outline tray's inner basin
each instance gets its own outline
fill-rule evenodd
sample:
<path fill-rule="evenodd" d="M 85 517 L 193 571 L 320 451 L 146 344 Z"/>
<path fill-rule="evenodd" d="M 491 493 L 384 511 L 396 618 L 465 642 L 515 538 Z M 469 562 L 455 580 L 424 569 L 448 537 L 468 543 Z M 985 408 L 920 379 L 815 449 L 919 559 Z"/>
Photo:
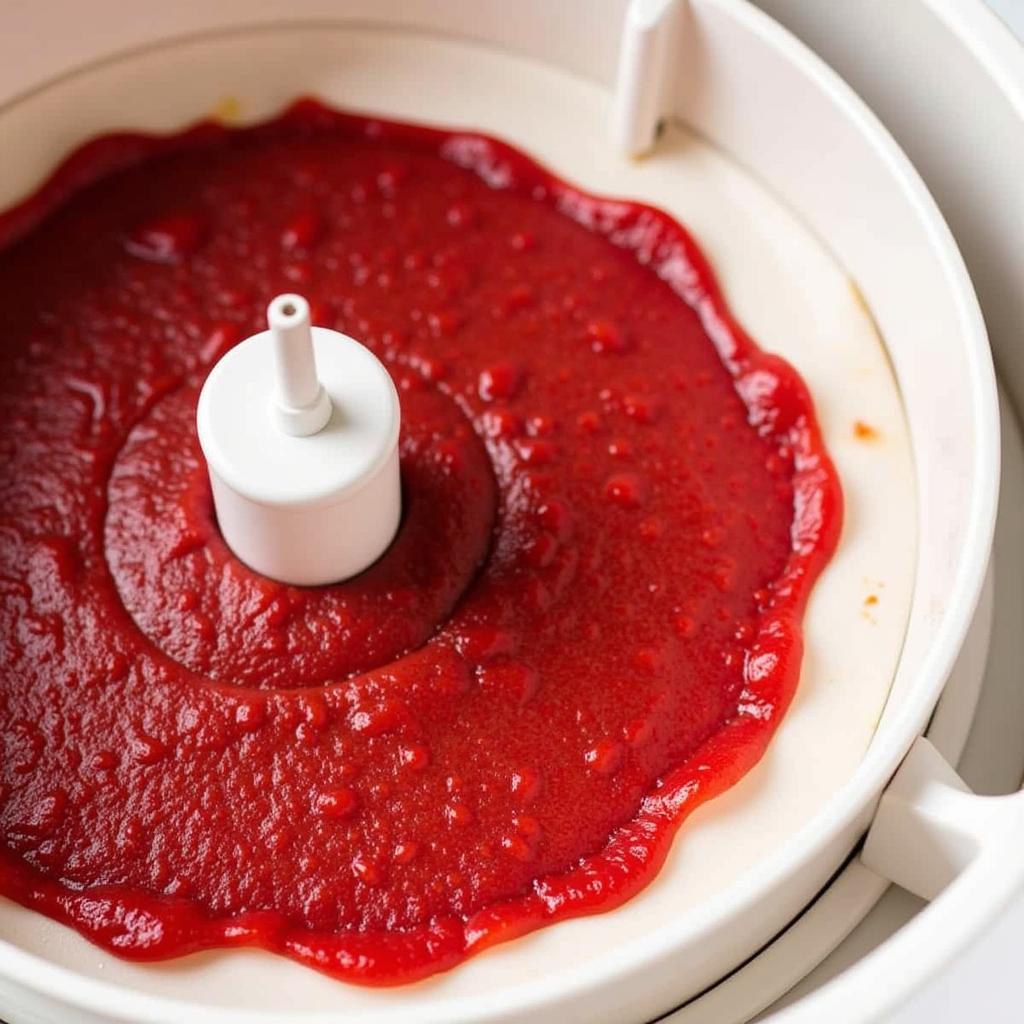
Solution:
<path fill-rule="evenodd" d="M 342 1008 L 349 1011 L 489 993 L 536 973 L 574 970 L 597 951 L 641 937 L 716 894 L 757 865 L 816 814 L 854 771 L 871 741 L 896 672 L 912 599 L 917 544 L 914 472 L 900 396 L 889 360 L 864 301 L 825 244 L 753 176 L 691 133 L 670 124 L 653 155 L 640 162 L 625 161 L 609 150 L 605 135 L 606 90 L 536 62 L 476 46 L 397 33 L 318 28 L 235 34 L 163 47 L 98 67 L 51 86 L 1 113 L 5 132 L 39 140 L 16 151 L 0 186 L 0 205 L 6 206 L 32 189 L 62 155 L 86 137 L 116 129 L 172 130 L 209 115 L 241 123 L 265 119 L 300 95 L 314 95 L 339 107 L 414 121 L 476 129 L 507 139 L 574 183 L 594 192 L 636 198 L 665 209 L 689 227 L 711 259 L 733 311 L 765 348 L 783 355 L 800 371 L 814 395 L 827 445 L 838 467 L 846 497 L 846 524 L 839 550 L 814 593 L 805 621 L 806 651 L 799 693 L 764 761 L 731 792 L 701 810 L 683 828 L 662 874 L 646 892 L 614 914 L 573 921 L 486 953 L 457 971 L 406 991 L 376 992 L 343 987 L 282 960 L 248 952 L 206 954 L 167 964 L 139 968 L 105 955 L 67 930 L 5 902 L 0 920 L 0 937 L 49 960 L 138 991 L 226 1006 L 279 1010 Z"/>

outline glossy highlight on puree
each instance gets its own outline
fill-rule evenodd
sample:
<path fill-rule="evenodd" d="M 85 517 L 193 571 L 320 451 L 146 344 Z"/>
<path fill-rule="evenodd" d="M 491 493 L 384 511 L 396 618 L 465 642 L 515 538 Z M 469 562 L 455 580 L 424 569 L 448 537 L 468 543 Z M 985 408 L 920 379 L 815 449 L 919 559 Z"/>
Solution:
<path fill-rule="evenodd" d="M 396 985 L 448 968 L 485 947 L 562 918 L 612 909 L 652 880 L 684 816 L 756 764 L 791 699 L 800 672 L 802 608 L 839 535 L 843 499 L 804 385 L 789 364 L 760 350 L 731 317 L 696 243 L 671 217 L 645 206 L 586 195 L 495 139 L 347 116 L 303 100 L 274 122 L 241 131 L 205 124 L 173 137 L 107 136 L 79 148 L 33 198 L 0 218 L 0 732 L 0 890 L 129 959 L 158 959 L 214 946 L 259 945 L 353 982 Z M 197 391 L 218 356 L 261 327 L 267 300 L 285 290 L 309 297 L 314 321 L 358 338 L 387 364 L 402 397 L 403 521 L 392 547 L 365 573 L 340 585 L 299 589 L 262 578 L 233 558 L 219 535 L 194 427 Z"/>

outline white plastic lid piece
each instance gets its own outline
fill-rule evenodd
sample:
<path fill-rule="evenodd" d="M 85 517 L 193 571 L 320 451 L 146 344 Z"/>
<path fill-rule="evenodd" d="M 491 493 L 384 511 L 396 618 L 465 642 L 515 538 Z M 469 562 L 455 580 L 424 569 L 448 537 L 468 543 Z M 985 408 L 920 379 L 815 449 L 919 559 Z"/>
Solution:
<path fill-rule="evenodd" d="M 269 330 L 249 338 L 227 352 L 209 374 L 199 397 L 197 416 L 198 439 L 208 464 L 217 518 L 226 543 L 241 560 L 261 574 L 295 585 L 319 585 L 351 578 L 377 560 L 394 538 L 401 514 L 398 444 L 400 413 L 398 396 L 387 370 L 366 347 L 340 332 L 310 326 L 309 306 L 300 295 L 280 295 L 268 307 Z"/>

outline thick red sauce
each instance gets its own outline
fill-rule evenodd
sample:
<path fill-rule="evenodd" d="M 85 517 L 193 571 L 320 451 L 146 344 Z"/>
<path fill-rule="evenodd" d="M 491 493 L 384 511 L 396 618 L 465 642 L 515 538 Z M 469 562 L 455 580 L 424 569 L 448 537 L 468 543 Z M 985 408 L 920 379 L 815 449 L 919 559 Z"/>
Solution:
<path fill-rule="evenodd" d="M 351 981 L 380 985 L 410 981 L 450 967 L 482 948 L 565 917 L 612 909 L 651 881 L 685 815 L 735 782 L 759 759 L 795 689 L 801 658 L 800 623 L 806 596 L 838 540 L 842 497 L 804 385 L 788 364 L 759 350 L 728 313 L 707 264 L 687 232 L 661 211 L 580 193 L 508 146 L 490 139 L 343 116 L 306 101 L 272 124 L 239 132 L 206 125 L 172 139 L 108 136 L 81 148 L 35 197 L 0 220 L 0 695 L 0 892 L 68 924 L 119 955 L 145 961 L 214 946 L 259 945 Z M 210 365 L 235 342 L 263 327 L 266 302 L 285 289 L 309 296 L 316 321 L 357 336 L 387 363 L 402 394 L 405 517 L 396 543 L 372 569 L 346 584 L 305 591 L 262 579 L 232 558 L 218 533 L 193 425 L 196 394 Z"/>

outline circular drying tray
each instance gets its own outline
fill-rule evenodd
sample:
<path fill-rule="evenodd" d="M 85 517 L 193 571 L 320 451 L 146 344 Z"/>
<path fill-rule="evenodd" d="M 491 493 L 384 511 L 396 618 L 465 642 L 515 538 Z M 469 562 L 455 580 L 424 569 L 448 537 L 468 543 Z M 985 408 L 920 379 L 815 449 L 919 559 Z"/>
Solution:
<path fill-rule="evenodd" d="M 479 46 L 398 33 L 318 28 L 226 33 L 107 62 L 38 92 L 2 113 L 9 126 L 46 125 L 39 147 L 9 171 L 4 204 L 30 188 L 77 139 L 115 126 L 168 130 L 207 114 L 265 117 L 299 93 L 311 92 L 340 105 L 413 119 L 471 126 L 503 135 L 587 190 L 646 198 L 689 223 L 716 267 L 733 308 L 764 346 L 782 353 L 800 369 L 816 396 L 827 440 L 843 476 L 850 513 L 842 549 L 816 592 L 807 620 L 809 655 L 799 696 L 764 763 L 735 790 L 693 817 L 660 878 L 643 895 L 612 915 L 574 921 L 489 952 L 452 974 L 396 993 L 347 988 L 258 953 L 207 954 L 145 969 L 109 958 L 67 931 L 8 904 L 0 918 L 0 935 L 21 949 L 10 951 L 47 988 L 72 991 L 78 1004 L 118 1005 L 134 1019 L 225 1019 L 218 1009 L 252 1007 L 251 1020 L 330 1007 L 400 1018 L 413 998 L 420 1017 L 492 1012 L 515 1001 L 526 977 L 580 978 L 593 968 L 597 954 L 634 946 L 677 923 L 683 909 L 697 907 L 758 873 L 758 865 L 801 829 L 811 829 L 832 795 L 852 778 L 871 741 L 898 658 L 914 579 L 914 478 L 899 400 L 886 356 L 860 295 L 826 249 L 769 191 L 708 145 L 672 127 L 649 159 L 636 165 L 610 154 L 602 132 L 608 94 L 595 84 L 551 67 Z M 876 426 L 884 443 L 866 448 L 851 429 L 858 418 Z M 877 612 L 866 614 L 863 601 L 883 583 L 886 595 Z"/>

